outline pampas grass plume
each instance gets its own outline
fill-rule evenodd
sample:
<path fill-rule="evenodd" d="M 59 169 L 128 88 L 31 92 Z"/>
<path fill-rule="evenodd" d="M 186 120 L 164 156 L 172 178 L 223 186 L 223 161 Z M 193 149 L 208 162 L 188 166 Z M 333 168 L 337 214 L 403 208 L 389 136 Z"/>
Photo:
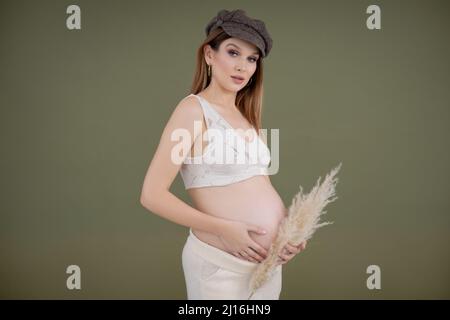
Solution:
<path fill-rule="evenodd" d="M 269 249 L 266 259 L 259 264 L 252 275 L 250 282 L 250 293 L 249 300 L 258 288 L 259 288 L 271 277 L 276 266 L 278 256 L 284 247 L 288 242 L 298 246 L 303 242 L 311 238 L 315 231 L 320 227 L 333 223 L 331 222 L 320 222 L 321 216 L 327 212 L 323 210 L 327 204 L 337 199 L 337 197 L 333 197 L 335 194 L 335 187 L 338 180 L 335 176 L 341 168 L 342 162 L 327 175 L 322 184 L 320 184 L 321 176 L 317 181 L 316 185 L 312 189 L 309 194 L 303 194 L 303 189 L 300 185 L 300 190 L 293 198 L 286 217 L 280 223 L 276 238 Z"/>

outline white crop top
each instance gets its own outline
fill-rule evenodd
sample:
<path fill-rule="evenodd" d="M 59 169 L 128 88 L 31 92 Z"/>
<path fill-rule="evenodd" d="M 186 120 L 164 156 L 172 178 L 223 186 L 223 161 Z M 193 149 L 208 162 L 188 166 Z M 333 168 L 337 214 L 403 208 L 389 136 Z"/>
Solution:
<path fill-rule="evenodd" d="M 182 164 L 180 170 L 180 174 L 182 178 L 186 189 L 192 188 L 228 185 L 237 182 L 244 180 L 257 175 L 268 175 L 268 165 L 270 161 L 270 151 L 266 145 L 261 139 L 256 130 L 252 128 L 253 137 L 251 141 L 245 140 L 210 104 L 206 99 L 194 94 L 188 96 L 195 96 L 199 101 L 201 105 L 207 126 L 205 134 L 208 144 L 204 149 L 202 155 L 192 157 L 187 155 Z M 197 137 L 202 139 L 202 133 Z"/>

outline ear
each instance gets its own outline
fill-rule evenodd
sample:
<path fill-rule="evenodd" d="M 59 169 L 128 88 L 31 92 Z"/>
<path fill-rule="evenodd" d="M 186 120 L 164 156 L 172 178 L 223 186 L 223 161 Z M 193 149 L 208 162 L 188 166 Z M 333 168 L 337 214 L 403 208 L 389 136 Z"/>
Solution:
<path fill-rule="evenodd" d="M 215 52 L 213 48 L 208 44 L 203 47 L 203 55 L 205 58 L 206 63 L 208 63 L 210 65 L 214 59 L 214 54 Z"/>
<path fill-rule="evenodd" d="M 204 46 L 203 50 L 205 61 L 210 65 L 213 58 L 213 51 L 214 51 L 210 45 L 208 44 Z"/>

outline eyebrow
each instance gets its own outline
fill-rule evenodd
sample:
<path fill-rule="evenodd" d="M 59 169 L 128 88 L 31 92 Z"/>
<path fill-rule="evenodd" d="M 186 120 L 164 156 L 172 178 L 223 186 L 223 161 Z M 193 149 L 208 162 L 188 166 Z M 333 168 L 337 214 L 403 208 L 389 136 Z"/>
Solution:
<path fill-rule="evenodd" d="M 233 46 L 237 47 L 235 48 L 242 49 L 240 47 L 232 43 L 228 43 L 226 47 L 231 46 L 229 45 Z M 259 57 L 259 52 L 257 51 L 255 51 L 254 54 L 257 54 Z"/>

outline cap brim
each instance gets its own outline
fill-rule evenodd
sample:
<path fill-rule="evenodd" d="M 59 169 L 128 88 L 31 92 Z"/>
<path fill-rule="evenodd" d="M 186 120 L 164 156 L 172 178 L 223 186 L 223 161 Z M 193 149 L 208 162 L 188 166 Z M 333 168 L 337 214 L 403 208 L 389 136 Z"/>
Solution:
<path fill-rule="evenodd" d="M 238 28 L 233 25 L 227 25 L 227 23 L 223 23 L 220 27 L 229 35 L 249 42 L 250 43 L 256 46 L 259 50 L 262 57 L 265 57 L 265 51 L 264 41 L 261 36 L 253 32 L 248 31 L 244 27 L 240 27 Z"/>

